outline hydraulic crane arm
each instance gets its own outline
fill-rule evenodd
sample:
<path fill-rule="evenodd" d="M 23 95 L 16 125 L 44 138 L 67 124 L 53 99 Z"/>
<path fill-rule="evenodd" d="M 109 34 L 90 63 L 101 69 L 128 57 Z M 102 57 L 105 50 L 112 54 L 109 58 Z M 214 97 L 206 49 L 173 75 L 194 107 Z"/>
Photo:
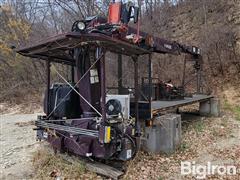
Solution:
<path fill-rule="evenodd" d="M 145 32 L 141 31 L 138 33 L 143 40 L 143 42 L 139 44 L 143 46 L 145 46 L 152 47 L 152 51 L 158 53 L 166 53 L 178 55 L 182 53 L 184 53 L 192 55 L 196 58 L 198 58 L 201 56 L 201 52 L 199 48 L 194 46 L 189 46 L 182 44 L 179 43 L 175 41 L 172 41 L 157 37 L 155 37 Z M 136 34 L 137 32 L 137 30 L 131 27 L 128 27 L 128 34 Z"/>

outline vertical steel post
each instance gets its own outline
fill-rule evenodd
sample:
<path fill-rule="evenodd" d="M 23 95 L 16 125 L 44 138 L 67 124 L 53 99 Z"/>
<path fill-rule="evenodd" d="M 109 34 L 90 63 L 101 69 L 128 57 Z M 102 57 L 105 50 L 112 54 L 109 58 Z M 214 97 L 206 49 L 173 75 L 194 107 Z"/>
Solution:
<path fill-rule="evenodd" d="M 185 76 L 186 72 L 186 60 L 187 62 L 186 58 L 186 54 L 184 60 L 183 73 L 182 82 L 182 86 L 184 89 L 185 83 L 185 78 L 186 74 Z"/>
<path fill-rule="evenodd" d="M 197 72 L 197 94 L 200 94 L 201 92 L 200 87 L 201 89 L 201 76 L 202 64 L 201 60 L 202 62 L 202 57 L 201 56 L 197 56 L 196 58 L 195 56 L 196 63 L 195 67 Z"/>
<path fill-rule="evenodd" d="M 121 94 L 122 94 L 122 86 L 123 88 L 122 81 L 122 55 L 120 54 L 118 54 L 118 93 Z"/>
<path fill-rule="evenodd" d="M 139 96 L 139 92 L 138 77 L 138 56 L 133 56 L 132 58 L 134 62 L 134 87 L 135 91 L 134 95 L 135 101 L 135 119 L 136 121 L 135 126 L 136 132 L 136 136 L 140 136 L 140 131 L 139 116 L 139 107 L 138 109 L 139 102 L 138 104 Z"/>
<path fill-rule="evenodd" d="M 149 88 L 149 108 L 151 116 L 152 117 L 151 109 L 152 95 L 152 89 L 153 91 L 152 86 L 152 54 L 149 54 L 148 61 L 148 74 Z"/>
<path fill-rule="evenodd" d="M 47 84 L 47 89 L 46 93 L 47 91 L 46 97 L 47 95 L 47 101 L 46 99 L 47 103 L 46 101 L 47 105 L 47 114 L 46 115 L 48 116 L 50 112 L 50 108 L 49 110 L 50 106 L 50 101 L 49 103 L 50 97 L 50 70 L 51 62 L 50 61 L 52 60 L 48 59 L 46 62 L 46 70 L 47 74 L 46 78 Z"/>
<path fill-rule="evenodd" d="M 74 79 L 75 75 L 74 71 L 74 67 L 75 66 L 71 65 L 71 80 L 73 84 L 75 80 Z"/>
<path fill-rule="evenodd" d="M 100 61 L 101 81 L 101 104 L 102 116 L 102 120 L 105 124 L 106 120 L 106 111 L 105 107 L 106 101 L 106 87 L 105 80 L 106 82 L 105 69 L 105 53 L 101 48 L 97 48 L 98 52 L 98 57 L 102 52 L 102 50 L 104 54 L 101 60 Z"/>
<path fill-rule="evenodd" d="M 200 81 L 201 76 L 200 69 L 197 69 L 197 94 L 200 94 L 200 83 L 201 79 Z"/>

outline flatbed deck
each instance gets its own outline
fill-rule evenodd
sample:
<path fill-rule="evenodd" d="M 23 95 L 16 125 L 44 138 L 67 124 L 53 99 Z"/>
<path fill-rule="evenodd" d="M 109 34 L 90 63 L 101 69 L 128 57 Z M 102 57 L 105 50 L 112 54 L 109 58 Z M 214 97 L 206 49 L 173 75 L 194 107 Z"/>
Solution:
<path fill-rule="evenodd" d="M 174 108 L 176 108 L 184 106 L 191 104 L 198 103 L 196 102 L 206 101 L 214 97 L 215 96 L 209 95 L 193 95 L 193 97 L 186 97 L 182 100 L 163 101 L 152 101 L 151 106 L 152 112 L 155 113 L 167 110 Z"/>

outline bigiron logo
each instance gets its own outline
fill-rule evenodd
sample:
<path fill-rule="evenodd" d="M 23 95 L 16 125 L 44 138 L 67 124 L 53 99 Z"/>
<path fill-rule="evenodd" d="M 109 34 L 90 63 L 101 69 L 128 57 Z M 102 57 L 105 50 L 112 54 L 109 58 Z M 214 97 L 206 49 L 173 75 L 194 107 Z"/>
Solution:
<path fill-rule="evenodd" d="M 207 175 L 208 176 L 212 175 L 227 176 L 233 176 L 237 175 L 238 170 L 236 166 L 234 165 L 214 165 L 210 162 L 206 162 L 208 163 L 205 165 L 200 165 L 195 163 L 195 161 L 190 162 L 188 161 L 185 161 L 181 162 L 181 175 L 192 175 L 196 177 L 198 179 L 205 179 Z"/>

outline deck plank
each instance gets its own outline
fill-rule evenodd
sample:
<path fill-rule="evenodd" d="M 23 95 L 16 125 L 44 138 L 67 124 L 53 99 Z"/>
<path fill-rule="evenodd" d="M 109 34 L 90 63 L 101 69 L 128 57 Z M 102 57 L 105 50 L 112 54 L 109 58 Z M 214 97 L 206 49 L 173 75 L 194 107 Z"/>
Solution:
<path fill-rule="evenodd" d="M 195 95 L 192 97 L 186 97 L 182 100 L 165 101 L 152 101 L 151 106 L 153 111 L 159 111 L 168 109 L 176 107 L 179 107 L 187 105 L 192 104 L 199 102 L 208 100 L 214 97 L 211 95 Z"/>

